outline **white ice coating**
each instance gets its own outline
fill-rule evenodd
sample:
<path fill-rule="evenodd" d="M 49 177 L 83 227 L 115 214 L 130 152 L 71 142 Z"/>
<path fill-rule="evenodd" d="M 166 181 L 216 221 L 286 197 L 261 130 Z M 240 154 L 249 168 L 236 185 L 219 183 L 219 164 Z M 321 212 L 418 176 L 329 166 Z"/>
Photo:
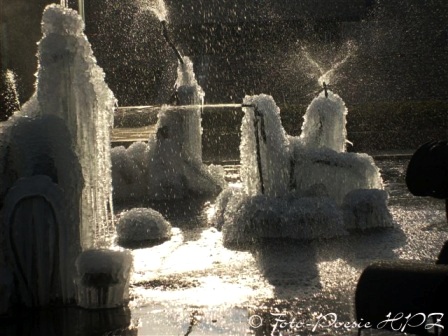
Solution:
<path fill-rule="evenodd" d="M 328 98 L 323 91 L 314 99 L 308 107 L 304 118 L 304 122 L 302 128 L 302 132 L 300 137 L 307 148 L 312 149 L 322 148 L 324 147 L 332 149 L 337 152 L 345 152 L 346 148 L 346 121 L 347 109 L 343 100 L 336 94 L 328 89 Z"/>
<path fill-rule="evenodd" d="M 15 73 L 12 70 L 8 69 L 1 73 L 2 77 L 1 79 L 3 83 L 0 83 L 3 92 L 0 92 L 0 96 L 5 106 L 2 106 L 2 110 L 8 115 L 5 116 L 9 117 L 14 112 L 20 109 L 19 94 L 18 96 L 16 77 Z"/>
<path fill-rule="evenodd" d="M 117 225 L 117 237 L 119 242 L 130 243 L 145 241 L 161 241 L 169 239 L 171 236 L 171 224 L 156 210 L 148 208 L 134 208 L 122 214 Z"/>
<path fill-rule="evenodd" d="M 90 45 L 84 32 L 84 22 L 76 11 L 53 4 L 46 7 L 42 21 L 42 30 L 43 36 L 39 44 L 38 52 L 39 64 L 37 75 L 37 86 L 36 95 L 38 108 L 22 111 L 23 114 L 33 117 L 49 115 L 54 115 L 64 120 L 72 139 L 76 154 L 80 161 L 84 183 L 81 200 L 81 241 L 84 248 L 90 248 L 99 244 L 100 239 L 112 230 L 112 224 L 111 217 L 112 213 L 110 159 L 110 130 L 113 125 L 113 114 L 116 101 L 112 92 L 104 81 L 105 75 L 103 71 L 97 64 Z"/>
<path fill-rule="evenodd" d="M 383 185 L 379 170 L 372 157 L 366 154 L 350 153 L 345 152 L 340 153 L 328 148 L 322 148 L 318 149 L 304 145 L 298 138 L 291 138 L 292 157 L 294 162 L 294 167 L 292 171 L 292 183 L 297 190 L 306 190 L 316 185 L 323 184 L 329 194 L 340 206 L 346 194 L 355 189 L 383 189 Z"/>
<path fill-rule="evenodd" d="M 253 196 L 261 193 L 261 183 L 263 183 L 265 195 L 272 196 L 279 196 L 284 194 L 288 191 L 289 185 L 289 173 L 290 165 L 289 142 L 286 133 L 281 124 L 280 115 L 280 110 L 271 96 L 261 94 L 258 96 L 246 96 L 244 100 L 244 105 L 253 105 L 244 109 L 245 114 L 242 123 L 242 139 L 240 147 L 241 159 L 241 177 L 244 186 L 244 190 L 248 195 Z M 255 133 L 258 134 L 259 143 L 257 144 Z M 261 162 L 261 173 L 259 165 Z"/>
<path fill-rule="evenodd" d="M 163 108 L 159 113 L 156 128 L 156 134 L 150 136 L 148 144 L 140 143 L 135 143 L 128 148 L 118 147 L 112 149 L 114 195 L 115 199 L 122 201 L 137 199 L 152 199 L 156 200 L 179 199 L 194 195 L 210 195 L 218 193 L 223 183 L 223 169 L 216 166 L 207 166 L 202 163 L 202 144 L 201 109 L 197 107 L 202 104 L 204 94 L 197 82 L 193 70 L 193 64 L 188 58 L 184 57 L 184 64 L 179 64 L 177 84 L 178 99 L 181 106 L 177 109 L 169 108 Z M 190 109 L 187 105 L 193 105 Z"/>
<path fill-rule="evenodd" d="M 113 308 L 125 305 L 129 299 L 129 290 L 130 274 L 132 267 L 132 254 L 128 251 L 115 251 L 102 249 L 96 250 L 87 250 L 80 254 L 76 261 L 76 266 L 77 276 L 75 280 L 77 296 L 77 304 L 83 308 L 92 309 L 96 309 Z"/>
<path fill-rule="evenodd" d="M 243 104 L 254 106 L 244 108 L 245 115 L 242 122 L 241 167 L 242 189 L 227 189 L 218 197 L 214 222 L 215 226 L 223 230 L 224 242 L 229 245 L 246 243 L 259 238 L 291 238 L 301 240 L 310 240 L 320 238 L 328 238 L 348 234 L 348 230 L 363 230 L 375 227 L 389 227 L 394 225 L 387 207 L 387 193 L 383 191 L 383 185 L 379 170 L 371 157 L 365 154 L 345 153 L 346 135 L 345 127 L 347 110 L 341 98 L 330 91 L 327 99 L 323 93 L 312 102 L 307 111 L 301 137 L 288 137 L 281 124 L 280 112 L 272 97 L 264 95 L 246 97 Z M 264 194 L 261 187 L 262 181 L 264 185 Z"/>
<path fill-rule="evenodd" d="M 1 243 L 5 248 L 5 261 L 10 266 L 19 285 L 16 291 L 19 300 L 28 306 L 43 306 L 55 301 L 72 302 L 75 297 L 74 283 L 75 261 L 81 250 L 102 245 L 104 237 L 112 231 L 112 214 L 109 133 L 113 123 L 114 97 L 104 81 L 104 73 L 97 65 L 90 46 L 83 32 L 84 23 L 75 11 L 54 4 L 46 7 L 43 14 L 42 25 L 43 36 L 38 46 L 38 66 L 36 91 L 29 101 L 3 125 L 0 140 L 0 170 L 4 173 L 0 185 L 0 199 L 4 202 L 0 232 Z"/>

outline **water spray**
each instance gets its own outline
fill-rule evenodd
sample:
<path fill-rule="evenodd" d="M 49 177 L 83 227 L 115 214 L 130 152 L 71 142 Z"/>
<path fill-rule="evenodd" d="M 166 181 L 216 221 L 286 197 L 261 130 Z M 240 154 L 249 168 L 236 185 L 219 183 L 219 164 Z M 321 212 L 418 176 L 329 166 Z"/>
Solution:
<path fill-rule="evenodd" d="M 166 20 L 161 20 L 162 30 L 162 34 L 168 44 L 173 50 L 180 63 L 183 65 L 184 63 L 182 56 L 174 44 L 171 40 L 169 36 L 167 27 L 166 22 Z"/>

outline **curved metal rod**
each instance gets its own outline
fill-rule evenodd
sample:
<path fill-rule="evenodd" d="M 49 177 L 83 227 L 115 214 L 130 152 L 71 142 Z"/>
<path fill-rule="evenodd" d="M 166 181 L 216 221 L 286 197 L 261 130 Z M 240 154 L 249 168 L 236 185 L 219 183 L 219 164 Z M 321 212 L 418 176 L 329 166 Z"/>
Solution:
<path fill-rule="evenodd" d="M 176 47 L 171 40 L 169 36 L 168 31 L 165 20 L 163 20 L 161 21 L 162 29 L 162 34 L 164 37 L 169 46 L 172 48 L 175 53 L 176 56 L 181 64 L 183 65 L 184 63 L 182 56 Z"/>

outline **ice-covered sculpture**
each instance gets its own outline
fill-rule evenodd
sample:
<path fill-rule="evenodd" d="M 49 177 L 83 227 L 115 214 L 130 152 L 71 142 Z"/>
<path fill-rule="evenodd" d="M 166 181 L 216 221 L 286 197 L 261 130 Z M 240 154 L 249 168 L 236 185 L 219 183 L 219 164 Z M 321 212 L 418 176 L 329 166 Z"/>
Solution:
<path fill-rule="evenodd" d="M 348 234 L 348 230 L 362 230 L 374 227 L 387 227 L 392 225 L 392 218 L 387 208 L 387 194 L 384 190 L 379 170 L 369 155 L 345 152 L 346 137 L 345 118 L 347 111 L 344 103 L 340 97 L 330 91 L 320 94 L 311 104 L 305 117 L 302 136 L 298 137 L 287 136 L 280 122 L 279 110 L 271 96 L 262 95 L 246 97 L 243 104 L 245 114 L 242 125 L 241 166 L 242 189 L 227 189 L 218 198 L 214 224 L 223 231 L 224 242 L 229 245 L 246 243 L 259 238 L 288 238 L 306 240 L 339 236 Z"/>
<path fill-rule="evenodd" d="M 113 230 L 112 215 L 109 132 L 113 122 L 114 96 L 105 83 L 103 70 L 98 67 L 89 43 L 83 32 L 84 24 L 76 11 L 53 4 L 46 7 L 42 21 L 43 36 L 38 48 L 38 66 L 36 91 L 30 100 L 3 125 L 0 141 L 0 169 L 3 174 L 0 184 L 0 198 L 3 203 L 0 231 L 1 244 L 6 247 L 0 265 L 7 264 L 12 271 L 17 287 L 15 296 L 19 302 L 28 306 L 42 306 L 54 301 L 65 303 L 73 302 L 75 298 L 74 278 L 76 258 L 82 250 L 105 245 L 103 240 Z"/>
<path fill-rule="evenodd" d="M 114 198 L 119 200 L 146 199 L 160 200 L 179 199 L 191 196 L 205 196 L 219 193 L 223 184 L 223 171 L 216 166 L 207 166 L 202 163 L 202 148 L 201 107 L 204 94 L 197 82 L 193 70 L 193 65 L 188 57 L 184 57 L 178 68 L 177 91 L 177 98 L 179 106 L 166 106 L 159 112 L 155 135 L 151 135 L 147 145 L 140 143 L 135 143 L 128 148 L 118 147 L 112 149 Z"/>

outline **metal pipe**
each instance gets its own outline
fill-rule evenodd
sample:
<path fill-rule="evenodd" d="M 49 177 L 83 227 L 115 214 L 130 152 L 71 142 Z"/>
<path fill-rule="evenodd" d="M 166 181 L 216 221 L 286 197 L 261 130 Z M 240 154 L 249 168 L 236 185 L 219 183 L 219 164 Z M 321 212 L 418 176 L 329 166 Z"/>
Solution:
<path fill-rule="evenodd" d="M 167 27 L 166 22 L 166 20 L 162 20 L 161 22 L 162 28 L 162 34 L 168 44 L 173 50 L 180 63 L 183 65 L 184 63 L 182 56 L 174 44 L 171 40 L 169 36 Z"/>
<path fill-rule="evenodd" d="M 170 109 L 183 109 L 198 108 L 202 107 L 206 109 L 207 108 L 219 109 L 220 108 L 254 108 L 254 105 L 248 104 L 205 104 L 203 105 L 155 105 L 133 106 L 124 106 L 118 107 L 118 110 L 136 110 L 153 109 L 155 110 L 163 108 Z"/>
<path fill-rule="evenodd" d="M 323 87 L 326 99 L 327 97 L 328 99 L 328 93 L 327 89 L 328 90 L 326 82 L 323 82 Z"/>
<path fill-rule="evenodd" d="M 261 149 L 260 145 L 259 132 L 260 134 L 258 127 L 259 123 L 259 119 L 263 117 L 256 106 L 253 107 L 254 111 L 254 117 L 255 115 L 254 122 L 255 134 L 256 146 L 256 150 L 257 166 L 259 174 L 259 178 L 260 182 L 261 192 L 264 196 L 265 190 L 263 174 L 261 156 Z"/>

